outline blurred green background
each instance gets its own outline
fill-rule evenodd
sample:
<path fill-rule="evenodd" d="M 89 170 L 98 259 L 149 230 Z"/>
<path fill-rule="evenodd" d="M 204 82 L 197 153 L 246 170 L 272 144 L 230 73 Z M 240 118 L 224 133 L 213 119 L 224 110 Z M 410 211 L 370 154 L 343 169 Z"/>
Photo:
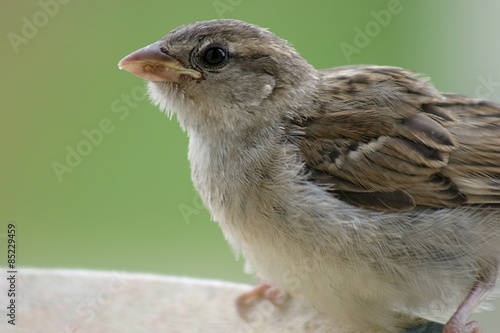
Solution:
<path fill-rule="evenodd" d="M 0 116 L 0 234 L 6 233 L 8 222 L 16 222 L 18 233 L 18 264 L 23 266 L 79 268 L 144 272 L 209 278 L 251 283 L 254 277 L 243 274 L 243 262 L 236 260 L 219 229 L 202 206 L 192 186 L 187 158 L 187 138 L 175 121 L 171 121 L 150 104 L 144 94 L 144 81 L 119 69 L 115 64 L 125 55 L 160 38 L 178 25 L 200 20 L 220 18 L 237 18 L 264 26 L 286 39 L 315 67 L 321 68 L 360 63 L 401 66 L 429 75 L 440 90 L 465 94 L 500 102 L 500 1 L 413 1 L 409 0 L 357 1 L 270 1 L 228 0 L 202 1 L 93 1 L 43 0 L 28 2 L 3 1 L 0 5 L 1 45 Z M 482 315 L 485 332 L 493 332 L 498 312 Z M 87 154 L 79 160 L 68 152 L 79 149 Z M 381 10 L 392 11 L 391 16 L 376 20 Z M 101 139 L 95 131 L 101 126 L 108 127 Z M 366 39 L 358 36 L 360 30 L 369 35 Z M 1 255 L 0 265 L 5 265 L 5 255 Z M 89 143 L 88 135 L 93 135 L 94 143 Z"/>

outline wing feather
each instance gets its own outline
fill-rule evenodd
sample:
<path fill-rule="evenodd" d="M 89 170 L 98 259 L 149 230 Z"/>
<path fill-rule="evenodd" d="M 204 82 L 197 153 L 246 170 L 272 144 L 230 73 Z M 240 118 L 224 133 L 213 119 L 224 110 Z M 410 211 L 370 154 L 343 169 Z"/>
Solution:
<path fill-rule="evenodd" d="M 419 78 L 413 73 L 396 67 L 362 66 L 350 66 L 321 71 L 321 84 L 318 96 L 319 110 L 299 120 L 294 120 L 289 127 L 291 135 L 300 136 L 298 144 L 303 156 L 311 181 L 326 187 L 331 193 L 341 199 L 366 208 L 385 211 L 399 211 L 410 210 L 418 206 L 442 208 L 470 204 L 500 204 L 500 105 L 456 95 L 439 93 L 424 79 Z"/>

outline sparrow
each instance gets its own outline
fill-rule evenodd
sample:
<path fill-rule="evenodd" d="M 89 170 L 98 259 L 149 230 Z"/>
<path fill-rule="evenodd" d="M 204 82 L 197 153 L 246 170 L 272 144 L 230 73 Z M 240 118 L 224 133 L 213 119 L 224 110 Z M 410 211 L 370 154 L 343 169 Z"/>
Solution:
<path fill-rule="evenodd" d="M 148 90 L 151 101 L 170 116 L 174 114 L 189 137 L 188 155 L 195 187 L 234 250 L 244 256 L 247 264 L 266 284 L 294 297 L 302 297 L 319 311 L 331 317 L 340 329 L 357 332 L 400 332 L 425 319 L 444 323 L 444 333 L 479 333 L 480 325 L 476 322 L 467 322 L 467 318 L 495 288 L 500 258 L 500 104 L 437 91 L 425 77 L 405 69 L 385 66 L 358 65 L 316 70 L 287 42 L 264 28 L 238 20 L 225 19 L 198 22 L 176 28 L 160 40 L 128 55 L 119 62 L 119 67 L 148 81 Z M 258 287 L 259 294 L 269 288 Z"/>

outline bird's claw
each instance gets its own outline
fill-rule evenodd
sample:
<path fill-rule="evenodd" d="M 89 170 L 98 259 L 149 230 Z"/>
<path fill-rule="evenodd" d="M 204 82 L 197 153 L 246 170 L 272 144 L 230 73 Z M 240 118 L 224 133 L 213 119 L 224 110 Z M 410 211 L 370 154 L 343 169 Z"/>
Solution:
<path fill-rule="evenodd" d="M 288 299 L 288 295 L 284 293 L 278 288 L 272 286 L 268 284 L 260 284 L 253 289 L 249 291 L 244 293 L 238 297 L 236 301 L 237 309 L 241 317 L 245 317 L 248 309 L 257 299 L 264 298 L 268 300 L 276 306 L 280 306 L 284 304 Z"/>

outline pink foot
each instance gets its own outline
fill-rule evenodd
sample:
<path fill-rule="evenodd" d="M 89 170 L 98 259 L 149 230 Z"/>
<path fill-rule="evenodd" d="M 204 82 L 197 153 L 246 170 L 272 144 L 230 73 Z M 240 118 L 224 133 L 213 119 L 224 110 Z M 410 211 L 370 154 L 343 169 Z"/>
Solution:
<path fill-rule="evenodd" d="M 277 306 L 283 305 L 288 298 L 288 296 L 280 291 L 279 288 L 273 287 L 270 285 L 264 283 L 259 285 L 253 289 L 241 295 L 237 298 L 236 303 L 239 314 L 243 317 L 245 316 L 248 309 L 257 299 L 264 298 L 268 299 L 272 303 Z"/>
<path fill-rule="evenodd" d="M 481 333 L 481 327 L 479 323 L 475 321 L 470 322 L 464 325 L 455 317 L 452 317 L 445 326 L 443 330 L 443 333 Z"/>

